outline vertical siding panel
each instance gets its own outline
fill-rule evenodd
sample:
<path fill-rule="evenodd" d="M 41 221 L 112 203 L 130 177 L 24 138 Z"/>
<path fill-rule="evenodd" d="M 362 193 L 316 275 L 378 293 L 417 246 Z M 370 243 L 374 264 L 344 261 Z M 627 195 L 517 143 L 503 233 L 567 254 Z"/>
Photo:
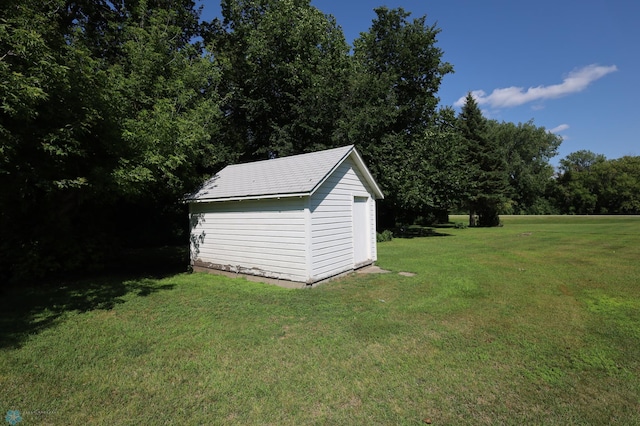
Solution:
<path fill-rule="evenodd" d="M 309 280 L 313 277 L 312 262 L 313 253 L 312 236 L 312 229 L 310 205 L 310 197 L 306 197 L 305 202 L 304 210 L 305 242 L 305 263 L 307 279 Z"/>

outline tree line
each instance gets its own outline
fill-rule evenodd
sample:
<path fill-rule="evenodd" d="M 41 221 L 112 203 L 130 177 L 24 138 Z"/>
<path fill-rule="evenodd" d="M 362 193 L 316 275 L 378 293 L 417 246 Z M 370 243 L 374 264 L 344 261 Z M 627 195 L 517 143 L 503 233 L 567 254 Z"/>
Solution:
<path fill-rule="evenodd" d="M 459 114 L 450 107 L 439 107 L 438 90 L 443 78 L 454 71 L 436 42 L 440 29 L 427 23 L 426 16 L 415 18 L 402 9 L 377 8 L 370 28 L 349 45 L 335 19 L 312 6 L 309 0 L 221 0 L 221 17 L 204 23 L 193 0 L 4 0 L 0 10 L 0 281 L 105 266 L 124 247 L 185 243 L 187 220 L 181 198 L 226 164 L 279 157 L 354 143 L 387 196 L 380 206 L 380 226 L 392 227 L 399 223 L 445 220 L 449 211 L 468 211 L 480 226 L 497 225 L 500 213 L 637 213 L 639 204 L 630 185 L 638 186 L 637 157 L 608 161 L 594 154 L 587 167 L 575 165 L 584 152 L 564 159 L 558 176 L 549 162 L 562 140 L 532 122 L 516 124 L 486 120 L 471 95 Z"/>

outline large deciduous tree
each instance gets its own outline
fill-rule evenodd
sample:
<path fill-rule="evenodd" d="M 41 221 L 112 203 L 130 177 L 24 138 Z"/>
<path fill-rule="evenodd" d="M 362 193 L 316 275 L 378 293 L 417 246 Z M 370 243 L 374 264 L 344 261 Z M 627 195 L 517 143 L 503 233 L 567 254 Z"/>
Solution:
<path fill-rule="evenodd" d="M 348 46 L 334 18 L 323 13 L 311 5 L 309 0 L 223 0 L 222 5 L 223 20 L 213 22 L 209 36 L 214 42 L 214 56 L 223 69 L 223 85 L 221 89 L 224 100 L 223 110 L 225 123 L 221 137 L 246 160 L 270 158 L 318 150 L 332 146 L 334 129 L 340 113 L 339 106 L 348 81 L 349 67 Z"/>
<path fill-rule="evenodd" d="M 617 159 L 607 160 L 605 156 L 584 150 L 569 154 L 566 158 L 562 159 L 558 178 L 557 197 L 559 205 L 563 212 L 571 214 L 640 214 L 640 156 L 627 156 Z"/>
<path fill-rule="evenodd" d="M 100 102 L 93 94 L 81 92 L 90 85 L 95 74 L 87 75 L 96 62 L 86 50 L 68 41 L 73 32 L 68 20 L 69 12 L 64 1 L 41 2 L 40 1 L 10 1 L 2 6 L 2 19 L 0 23 L 0 100 L 2 110 L 0 114 L 0 151 L 2 155 L 0 162 L 0 262 L 5 275 L 11 276 L 17 271 L 28 269 L 43 270 L 63 268 L 77 262 L 72 247 L 77 237 L 69 230 L 83 218 L 75 214 L 75 207 L 83 205 L 91 196 L 87 162 L 89 151 L 84 143 L 101 117 Z M 97 77 L 95 91 L 99 91 L 100 83 Z"/>
<path fill-rule="evenodd" d="M 385 7 L 375 9 L 376 16 L 368 32 L 362 33 L 354 43 L 353 68 L 350 90 L 345 100 L 339 129 L 335 136 L 338 141 L 348 141 L 357 145 L 387 195 L 381 206 L 381 218 L 384 225 L 393 226 L 397 216 L 406 213 L 413 215 L 422 203 L 418 198 L 425 199 L 429 197 L 414 186 L 405 184 L 406 170 L 419 164 L 427 168 L 429 146 L 420 145 L 426 141 L 427 133 L 433 126 L 438 101 L 437 92 L 443 77 L 452 71 L 452 65 L 442 61 L 443 51 L 436 46 L 439 29 L 434 25 L 426 25 L 426 15 L 409 21 L 409 13 L 400 8 L 391 10 Z M 446 151 L 446 143 L 438 137 L 433 144 Z M 426 187 L 434 182 L 421 182 Z"/>
<path fill-rule="evenodd" d="M 144 231 L 167 203 L 174 203 L 198 179 L 194 176 L 221 157 L 210 144 L 218 112 L 215 86 L 219 80 L 213 62 L 201 45 L 192 41 L 199 33 L 198 12 L 191 0 L 106 2 L 53 0 L 47 2 L 10 0 L 2 9 L 0 24 L 0 128 L 1 139 L 0 180 L 0 256 L 4 275 L 37 274 L 75 269 L 103 262 L 113 247 L 122 241 L 123 234 L 138 236 L 155 234 Z"/>
<path fill-rule="evenodd" d="M 553 183 L 554 169 L 549 162 L 551 158 L 557 155 L 557 150 L 562 141 L 561 137 L 549 132 L 543 127 L 536 127 L 532 121 L 518 124 L 488 120 L 488 136 L 504 149 L 505 155 L 509 187 L 508 198 L 504 212 L 512 214 L 549 214 L 554 212 L 555 207 L 549 197 Z"/>
<path fill-rule="evenodd" d="M 596 176 L 591 169 L 597 165 L 606 162 L 606 156 L 586 150 L 582 150 L 572 153 L 560 161 L 560 175 L 558 179 L 559 189 L 559 194 L 558 198 L 564 212 L 572 214 L 590 214 L 595 213 L 598 198 L 596 187 L 598 185 Z"/>
<path fill-rule="evenodd" d="M 218 144 L 211 143 L 211 135 L 217 133 L 220 116 L 218 90 L 220 75 L 211 55 L 200 42 L 191 42 L 198 34 L 198 14 L 190 0 L 184 0 L 183 4 L 173 3 L 168 7 L 160 7 L 142 2 L 127 13 L 127 19 L 120 35 L 120 51 L 117 60 L 108 67 L 108 94 L 112 109 L 117 115 L 120 124 L 119 129 L 120 151 L 116 153 L 117 162 L 111 174 L 122 195 L 138 198 L 148 193 L 153 197 L 176 198 L 195 185 L 201 177 L 195 170 L 223 164 L 229 154 Z"/>
<path fill-rule="evenodd" d="M 405 221 L 409 223 L 414 222 L 420 218 L 423 222 L 428 224 L 447 221 L 449 211 L 459 205 L 465 198 L 465 192 L 468 188 L 468 179 L 470 168 L 466 160 L 466 147 L 462 138 L 456 127 L 456 119 L 454 110 L 448 107 L 438 111 L 434 124 L 411 139 L 408 156 L 404 159 L 406 166 L 401 170 L 400 189 L 398 193 L 398 203 L 403 212 Z"/>
<path fill-rule="evenodd" d="M 608 175 L 607 184 L 603 193 L 603 200 L 602 205 L 608 207 L 608 213 L 627 214 L 632 214 L 636 215 L 640 214 L 640 156 L 624 156 L 618 159 L 614 159 L 609 161 L 611 165 L 611 171 Z"/>

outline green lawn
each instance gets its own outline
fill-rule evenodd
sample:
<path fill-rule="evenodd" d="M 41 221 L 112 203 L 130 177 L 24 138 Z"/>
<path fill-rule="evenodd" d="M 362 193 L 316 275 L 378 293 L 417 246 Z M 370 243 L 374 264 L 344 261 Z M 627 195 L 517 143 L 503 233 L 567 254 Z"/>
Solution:
<path fill-rule="evenodd" d="M 491 229 L 441 229 L 450 236 L 392 240 L 379 245 L 379 265 L 394 272 L 381 275 L 355 275 L 308 290 L 294 290 L 204 274 L 169 274 L 164 278 L 116 277 L 61 283 L 59 288 L 46 290 L 12 290 L 0 300 L 0 414 L 19 409 L 23 424 L 179 424 L 270 424 L 274 425 L 333 424 L 423 424 L 427 418 L 435 425 L 468 424 L 640 424 L 640 217 L 503 217 L 504 227 Z M 416 272 L 414 278 L 397 275 L 398 271 Z"/>

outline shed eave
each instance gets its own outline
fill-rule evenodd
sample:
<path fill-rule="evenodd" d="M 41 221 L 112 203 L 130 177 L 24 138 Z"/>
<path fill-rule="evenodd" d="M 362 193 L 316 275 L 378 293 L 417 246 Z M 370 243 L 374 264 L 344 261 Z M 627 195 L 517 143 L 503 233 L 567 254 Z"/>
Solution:
<path fill-rule="evenodd" d="M 374 193 L 376 199 L 384 199 L 384 195 L 382 191 L 373 177 L 373 176 L 367 167 L 362 158 L 356 149 L 353 149 L 349 155 L 354 154 L 357 159 L 356 162 L 357 165 L 360 169 L 363 174 L 365 179 L 370 186 Z"/>
<path fill-rule="evenodd" d="M 302 197 L 306 197 L 310 195 L 310 192 L 301 192 L 297 193 L 285 193 L 275 194 L 253 195 L 235 197 L 203 198 L 203 197 L 188 199 L 184 202 L 191 203 L 203 203 L 214 202 L 237 201 L 255 200 L 270 199 L 289 198 Z"/>

